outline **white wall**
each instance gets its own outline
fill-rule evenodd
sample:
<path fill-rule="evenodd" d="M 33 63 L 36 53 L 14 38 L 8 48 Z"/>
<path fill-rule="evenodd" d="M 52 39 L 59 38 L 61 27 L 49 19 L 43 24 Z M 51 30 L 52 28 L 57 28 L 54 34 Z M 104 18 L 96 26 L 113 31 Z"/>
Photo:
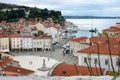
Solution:
<path fill-rule="evenodd" d="M 43 48 L 44 43 L 43 40 L 44 39 L 33 39 L 33 48 Z"/>
<path fill-rule="evenodd" d="M 11 38 L 11 49 L 21 49 L 22 46 L 21 43 L 22 45 L 21 38 L 16 38 L 18 37 L 14 38 Z"/>
<path fill-rule="evenodd" d="M 101 67 L 104 68 L 108 70 L 110 68 L 111 71 L 113 69 L 109 66 L 111 66 L 111 64 L 109 55 L 105 55 L 104 54 L 100 55 L 100 57 Z M 87 56 L 87 53 L 78 53 L 79 55 L 78 64 L 80 65 L 87 66 L 85 62 L 84 63 L 84 58 L 87 58 L 88 54 Z M 92 54 L 91 57 L 91 66 L 94 67 L 95 67 L 94 60 L 96 57 L 98 60 L 98 55 L 96 54 Z M 116 64 L 117 58 L 116 60 L 117 56 L 113 55 L 112 56 L 113 60 L 114 68 L 117 72 L 118 68 L 118 66 Z M 107 65 L 105 65 L 105 59 L 109 59 L 108 62 L 109 60 L 109 64 Z M 97 65 L 99 68 L 98 64 Z"/>
<path fill-rule="evenodd" d="M 32 38 L 22 38 L 22 48 L 25 49 L 32 49 L 33 44 L 32 43 Z"/>
<path fill-rule="evenodd" d="M 89 45 L 90 44 L 77 42 L 71 41 L 70 42 L 70 52 L 72 49 L 73 53 L 74 56 L 79 56 L 77 53 L 77 51 L 88 47 Z"/>
<path fill-rule="evenodd" d="M 59 36 L 58 35 L 59 31 L 55 28 L 52 27 L 44 29 L 44 33 L 48 34 L 48 35 L 52 36 L 54 42 L 58 42 L 58 38 Z"/>
<path fill-rule="evenodd" d="M 51 49 L 51 45 L 52 39 L 46 39 L 42 38 L 44 39 L 33 39 L 33 48 L 38 48 L 47 49 Z"/>

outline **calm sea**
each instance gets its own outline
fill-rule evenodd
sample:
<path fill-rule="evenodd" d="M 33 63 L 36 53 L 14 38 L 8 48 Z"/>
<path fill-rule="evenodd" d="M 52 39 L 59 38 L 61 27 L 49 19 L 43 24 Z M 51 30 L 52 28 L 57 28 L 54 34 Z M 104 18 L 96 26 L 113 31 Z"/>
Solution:
<path fill-rule="evenodd" d="M 101 33 L 103 29 L 105 29 L 111 26 L 115 26 L 117 22 L 120 22 L 120 19 L 66 19 L 66 20 L 71 22 L 77 26 L 81 29 L 86 30 L 88 30 L 96 28 L 98 31 L 99 32 Z M 91 35 L 91 33 L 87 31 L 79 31 L 73 35 L 77 36 L 75 37 L 86 36 L 90 37 Z M 94 35 L 96 35 L 95 33 Z"/>

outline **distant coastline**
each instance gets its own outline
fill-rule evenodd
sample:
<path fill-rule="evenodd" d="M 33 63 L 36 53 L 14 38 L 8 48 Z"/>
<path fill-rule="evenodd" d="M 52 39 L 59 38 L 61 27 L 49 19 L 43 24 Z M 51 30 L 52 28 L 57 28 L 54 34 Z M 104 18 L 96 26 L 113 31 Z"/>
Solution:
<path fill-rule="evenodd" d="M 65 19 L 120 19 L 120 17 L 106 17 L 94 16 L 64 16 Z"/>

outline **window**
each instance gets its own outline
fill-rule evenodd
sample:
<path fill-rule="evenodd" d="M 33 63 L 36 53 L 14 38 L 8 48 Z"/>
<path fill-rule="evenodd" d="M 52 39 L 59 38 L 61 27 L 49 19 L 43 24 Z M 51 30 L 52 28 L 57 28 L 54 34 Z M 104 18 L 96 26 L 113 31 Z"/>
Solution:
<path fill-rule="evenodd" d="M 116 65 L 119 66 L 120 66 L 120 61 L 116 61 Z"/>
<path fill-rule="evenodd" d="M 105 59 L 105 65 L 108 65 L 108 59 Z"/>
<path fill-rule="evenodd" d="M 84 58 L 84 63 L 88 62 L 87 61 L 87 58 Z"/>
<path fill-rule="evenodd" d="M 2 45 L 2 48 L 4 48 L 4 45 Z"/>
<path fill-rule="evenodd" d="M 94 61 L 95 65 L 98 61 L 97 58 L 95 58 Z"/>
<path fill-rule="evenodd" d="M 16 46 L 19 47 L 19 45 Z"/>

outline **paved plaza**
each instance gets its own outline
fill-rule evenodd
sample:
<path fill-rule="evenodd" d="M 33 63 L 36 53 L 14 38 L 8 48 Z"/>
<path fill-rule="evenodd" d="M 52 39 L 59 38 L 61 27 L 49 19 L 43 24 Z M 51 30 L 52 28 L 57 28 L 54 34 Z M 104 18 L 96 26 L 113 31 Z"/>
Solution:
<path fill-rule="evenodd" d="M 52 59 L 53 59 L 59 62 L 63 62 L 67 63 L 72 64 L 78 63 L 78 58 L 74 56 L 69 54 L 63 55 L 63 49 L 55 49 L 55 51 L 36 51 L 32 52 L 34 51 L 22 52 L 10 52 L 12 53 L 16 56 L 28 55 L 32 55 L 36 56 L 45 57 Z"/>
<path fill-rule="evenodd" d="M 52 67 L 58 64 L 63 62 L 72 64 L 77 63 L 78 59 L 77 61 L 77 57 L 74 56 L 69 54 L 63 55 L 63 49 L 55 49 L 55 51 L 38 51 L 34 52 L 36 51 L 32 52 L 34 51 L 24 52 L 11 52 L 13 53 L 15 57 L 14 56 L 14 60 L 19 61 L 19 63 L 21 66 L 21 67 L 33 70 L 35 71 L 35 75 L 45 76 L 48 75 L 49 70 L 47 71 L 43 71 L 37 70 L 41 68 L 42 68 L 43 64 L 44 61 L 45 63 L 47 68 L 53 69 L 55 67 Z"/>
<path fill-rule="evenodd" d="M 78 62 L 78 58 L 70 54 L 63 54 L 63 49 L 64 48 L 60 47 L 64 45 L 66 41 L 63 41 L 63 39 L 60 43 L 60 44 L 54 46 L 54 49 L 53 49 L 49 51 L 43 50 L 45 51 L 18 51 L 10 52 L 15 56 L 14 59 L 18 61 L 19 61 L 19 62 L 21 66 L 22 67 L 33 70 L 35 71 L 35 75 L 38 75 L 43 76 L 48 75 L 48 72 L 50 71 L 40 71 L 43 65 L 43 62 L 45 62 L 47 68 L 49 68 L 53 69 L 55 66 L 56 65 L 60 63 L 61 63 L 77 64 Z"/>
<path fill-rule="evenodd" d="M 29 55 L 25 55 L 23 56 L 18 56 L 14 57 L 14 61 L 15 60 L 19 61 L 19 63 L 21 67 L 29 69 L 35 71 L 35 75 L 40 76 L 47 76 L 50 69 L 51 70 L 52 69 L 54 65 L 58 63 L 59 62 L 53 59 L 49 59 L 45 57 L 43 57 L 31 55 L 27 56 Z M 44 67 L 43 69 L 43 64 L 45 64 Z"/>

